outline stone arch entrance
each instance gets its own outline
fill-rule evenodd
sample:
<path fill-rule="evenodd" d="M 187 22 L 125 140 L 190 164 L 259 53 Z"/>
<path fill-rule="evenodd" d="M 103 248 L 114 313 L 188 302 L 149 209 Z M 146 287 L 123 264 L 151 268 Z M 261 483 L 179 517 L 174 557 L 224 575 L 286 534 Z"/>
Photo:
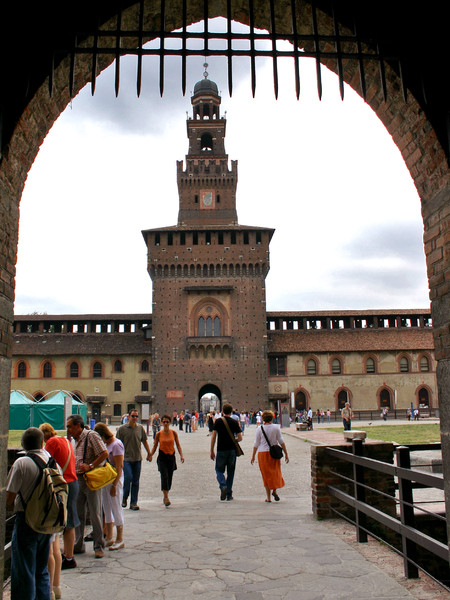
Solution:
<path fill-rule="evenodd" d="M 205 414 L 209 413 L 212 410 L 221 410 L 222 406 L 222 395 L 221 391 L 219 387 L 213 384 L 206 384 L 199 389 L 198 396 L 198 410 L 203 412 Z"/>
<path fill-rule="evenodd" d="M 446 26 L 446 19 L 440 19 L 436 9 L 424 7 L 416 16 L 392 3 L 367 4 L 367 14 L 377 14 L 373 26 L 379 28 L 386 24 L 387 29 L 383 32 L 388 44 L 400 45 L 405 59 L 411 59 L 409 76 L 401 82 L 399 65 L 386 65 L 384 80 L 380 80 L 379 69 L 372 66 L 366 70 L 365 84 L 367 101 L 387 128 L 401 152 L 420 196 L 424 223 L 424 238 L 431 298 L 440 406 L 447 407 L 450 403 L 450 352 L 448 332 L 450 320 L 448 213 L 450 190 L 446 97 L 437 83 L 426 101 L 420 95 L 420 78 L 415 78 L 414 60 L 421 57 L 410 49 L 417 46 L 417 39 L 421 40 L 421 52 L 426 52 L 434 37 L 437 44 L 437 57 L 426 55 L 423 62 L 428 66 L 426 77 L 428 81 L 439 80 L 448 69 L 445 50 L 439 55 L 441 46 L 446 40 L 445 30 L 429 28 L 429 18 L 440 28 Z M 1 142 L 0 183 L 0 392 L 2 411 L 7 410 L 10 384 L 14 281 L 18 234 L 19 202 L 26 177 L 44 138 L 56 119 L 77 92 L 96 75 L 90 55 L 78 56 L 76 73 L 69 53 L 53 54 L 59 47 L 71 47 L 76 33 L 73 28 L 82 30 L 97 17 L 82 8 L 71 7 L 73 18 L 67 19 L 62 6 L 57 13 L 24 11 L 22 2 L 7 2 L 8 8 L 16 13 L 4 22 L 20 22 L 22 40 L 15 39 L 17 28 L 11 28 L 10 39 L 2 39 L 2 60 L 0 64 L 6 85 L 0 101 L 4 137 Z M 112 31 L 119 21 L 123 30 L 137 21 L 139 3 L 124 2 L 122 14 L 115 13 L 116 3 L 103 4 L 102 23 L 110 21 Z M 342 60 L 342 56 L 324 57 L 323 62 L 358 92 L 362 92 L 354 62 Z M 441 410 L 441 419 L 447 504 L 450 505 L 450 449 L 449 445 L 450 421 L 447 410 Z M 323 30 L 331 35 L 326 48 L 340 45 L 341 39 L 333 40 L 334 24 L 328 3 L 316 2 L 324 10 L 317 15 Z M 276 13 L 274 25 L 278 33 L 288 32 L 292 35 L 293 25 L 280 9 L 288 4 L 275 2 Z M 177 4 L 166 9 L 165 22 L 167 30 L 182 26 L 181 11 Z M 248 1 L 237 0 L 233 5 L 232 19 L 243 22 L 249 22 Z M 266 28 L 270 26 L 270 2 L 259 8 L 254 21 L 255 27 Z M 160 6 L 143 0 L 148 12 L 148 23 L 155 23 L 156 30 L 161 20 Z M 204 2 L 190 2 L 189 7 L 189 21 L 194 22 L 204 18 Z M 346 32 L 352 16 L 350 7 L 345 14 L 337 10 L 336 23 Z M 303 1 L 296 3 L 299 20 L 311 13 L 311 3 Z M 97 74 L 112 62 L 114 55 L 98 57 Z M 213 16 L 227 16 L 225 3 L 215 2 Z M 55 40 L 55 47 L 44 49 L 41 40 Z M 8 419 L 2 419 L 1 435 L 5 438 Z M 2 473 L 6 473 L 6 452 L 1 455 Z M 50 63 L 56 64 L 50 80 L 48 67 Z M 370 33 L 370 18 L 364 24 Z M 64 22 L 70 23 L 70 29 L 64 29 Z M 402 28 L 402 16 L 408 17 Z M 35 50 L 31 58 L 29 51 L 31 47 Z M 53 89 L 53 95 L 49 97 L 49 87 Z M 9 51 L 12 46 L 18 51 L 13 53 Z M 57 32 L 57 37 L 47 32 Z M 0 484 L 4 488 L 4 476 Z M 365 12 L 361 7 L 359 16 Z"/>

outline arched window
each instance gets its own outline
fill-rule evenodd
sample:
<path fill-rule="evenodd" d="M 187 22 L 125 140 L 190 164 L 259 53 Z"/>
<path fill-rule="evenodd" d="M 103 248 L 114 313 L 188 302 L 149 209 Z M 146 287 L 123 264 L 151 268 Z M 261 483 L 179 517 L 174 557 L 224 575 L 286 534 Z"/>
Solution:
<path fill-rule="evenodd" d="M 149 390 L 149 382 L 147 380 L 143 380 L 142 382 L 141 380 L 141 392 L 148 392 Z"/>
<path fill-rule="evenodd" d="M 103 371 L 102 364 L 99 362 L 95 362 L 93 365 L 93 378 L 102 378 L 103 376 Z"/>
<path fill-rule="evenodd" d="M 429 408 L 430 406 L 429 393 L 427 388 L 423 387 L 419 390 L 418 398 L 419 396 L 419 407 L 422 408 Z"/>
<path fill-rule="evenodd" d="M 77 362 L 73 361 L 70 365 L 70 377 L 73 378 L 78 378 L 79 376 L 79 366 Z"/>
<path fill-rule="evenodd" d="M 380 408 L 386 408 L 391 409 L 391 395 L 388 389 L 385 388 L 381 390 L 380 395 Z"/>
<path fill-rule="evenodd" d="M 47 361 L 46 361 L 43 366 L 43 377 L 46 378 L 52 378 L 53 374 L 53 371 L 51 362 Z"/>
<path fill-rule="evenodd" d="M 346 390 L 340 390 L 338 394 L 338 410 L 340 410 L 344 408 L 346 403 L 349 402 L 349 398 L 348 393 Z"/>
<path fill-rule="evenodd" d="M 213 147 L 213 140 L 211 134 L 208 133 L 204 133 L 201 138 L 201 150 L 204 151 L 212 151 Z"/>
<path fill-rule="evenodd" d="M 373 358 L 368 358 L 366 361 L 366 373 L 375 373 L 375 362 Z"/>
<path fill-rule="evenodd" d="M 141 372 L 149 372 L 149 361 L 145 359 L 141 362 Z"/>
<path fill-rule="evenodd" d="M 122 405 L 120 404 L 114 404 L 113 409 L 113 415 L 116 417 L 121 417 L 122 411 Z"/>
<path fill-rule="evenodd" d="M 408 358 L 406 357 L 401 357 L 400 362 L 400 372 L 405 373 L 409 372 L 410 371 Z"/>
<path fill-rule="evenodd" d="M 121 381 L 117 380 L 115 381 L 114 382 L 114 391 L 116 392 L 120 392 L 121 390 Z"/>
<path fill-rule="evenodd" d="M 422 356 L 420 359 L 420 371 L 423 372 L 427 372 L 430 370 L 429 365 L 429 361 L 427 357 L 426 356 Z"/>
<path fill-rule="evenodd" d="M 114 363 L 114 372 L 122 372 L 123 368 L 122 366 L 122 362 L 120 359 L 116 359 Z"/>
<path fill-rule="evenodd" d="M 332 374 L 341 374 L 341 364 L 339 359 L 334 359 L 332 362 Z"/>
<path fill-rule="evenodd" d="M 202 317 L 200 317 L 198 321 L 198 335 L 200 336 L 204 336 L 206 335 L 205 324 L 205 319 Z"/>
<path fill-rule="evenodd" d="M 210 316 L 206 317 L 206 320 L 202 315 L 198 320 L 198 336 L 221 336 L 221 321 L 219 316 L 212 317 Z"/>
<path fill-rule="evenodd" d="M 27 366 L 25 362 L 24 361 L 20 361 L 17 367 L 17 374 L 18 378 L 26 378 L 27 376 Z"/>
<path fill-rule="evenodd" d="M 296 411 L 299 411 L 306 410 L 307 406 L 305 393 L 301 391 L 298 391 L 295 397 L 295 405 Z"/>
<path fill-rule="evenodd" d="M 307 374 L 310 375 L 316 375 L 317 373 L 317 365 L 315 360 L 313 359 L 309 359 L 307 363 Z"/>

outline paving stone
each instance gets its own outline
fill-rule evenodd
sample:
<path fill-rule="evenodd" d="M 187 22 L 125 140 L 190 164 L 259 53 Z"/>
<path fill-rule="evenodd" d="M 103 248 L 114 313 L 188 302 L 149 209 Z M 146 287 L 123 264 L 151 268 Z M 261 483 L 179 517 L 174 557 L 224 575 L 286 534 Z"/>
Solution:
<path fill-rule="evenodd" d="M 63 600 L 153 600 L 336 600 L 399 600 L 433 598 L 432 594 L 423 596 L 420 590 L 413 593 L 383 570 L 383 563 L 375 565 L 323 523 L 315 520 L 311 513 L 310 464 L 310 445 L 295 434 L 285 436 L 291 459 L 289 465 L 282 465 L 286 485 L 280 492 L 281 502 L 264 503 L 265 495 L 259 469 L 249 464 L 255 428 L 250 426 L 242 443 L 246 455 L 238 459 L 233 502 L 220 502 L 213 462 L 209 458 L 210 439 L 201 430 L 192 434 L 179 434 L 186 460 L 175 473 L 171 495 L 172 505 L 167 509 L 162 504 L 159 476 L 155 463 L 143 462 L 139 498 L 140 512 L 125 510 L 125 548 L 117 552 L 106 552 L 103 559 L 95 560 L 90 543 L 85 554 L 77 556 L 78 569 L 63 572 L 61 584 Z"/>

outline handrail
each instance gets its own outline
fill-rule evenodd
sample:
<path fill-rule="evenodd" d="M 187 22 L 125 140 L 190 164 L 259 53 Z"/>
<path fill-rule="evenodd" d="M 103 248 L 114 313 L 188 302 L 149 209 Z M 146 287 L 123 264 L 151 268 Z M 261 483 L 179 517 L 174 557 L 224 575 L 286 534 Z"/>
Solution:
<path fill-rule="evenodd" d="M 363 440 L 352 440 L 352 452 L 329 447 L 325 449 L 327 456 L 353 465 L 353 476 L 341 473 L 335 468 L 330 472 L 336 477 L 346 482 L 346 490 L 339 489 L 336 481 L 327 485 L 328 494 L 355 510 L 355 521 L 344 515 L 335 508 L 330 508 L 337 514 L 355 525 L 358 542 L 366 542 L 368 534 L 380 539 L 367 528 L 366 518 L 369 518 L 391 531 L 401 536 L 401 549 L 390 546 L 397 552 L 403 556 L 405 576 L 409 578 L 418 577 L 418 567 L 427 572 L 417 561 L 417 549 L 422 548 L 448 563 L 450 557 L 448 545 L 417 529 L 415 525 L 415 507 L 413 490 L 422 487 L 432 488 L 444 491 L 444 482 L 442 474 L 428 473 L 412 469 L 410 463 L 410 450 L 424 449 L 424 445 L 399 446 L 394 449 L 397 460 L 396 465 L 363 456 Z M 366 484 L 365 479 L 368 470 L 384 474 L 398 480 L 399 497 L 393 496 Z M 395 516 L 383 510 L 382 506 L 376 507 L 369 504 L 365 497 L 366 491 L 374 492 L 388 498 L 398 506 L 399 515 Z M 446 518 L 427 510 L 421 509 L 426 514 L 438 517 L 445 522 Z M 348 484 L 353 484 L 353 491 L 348 490 Z M 443 582 L 438 582 L 447 589 Z"/>

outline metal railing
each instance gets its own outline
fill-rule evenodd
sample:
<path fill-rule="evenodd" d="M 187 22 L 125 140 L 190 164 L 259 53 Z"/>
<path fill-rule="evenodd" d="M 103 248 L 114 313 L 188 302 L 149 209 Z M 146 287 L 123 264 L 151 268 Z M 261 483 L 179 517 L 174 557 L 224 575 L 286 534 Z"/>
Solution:
<path fill-rule="evenodd" d="M 331 510 L 338 516 L 355 525 L 358 542 L 366 542 L 369 535 L 387 544 L 395 551 L 403 557 L 405 577 L 417 579 L 419 569 L 425 572 L 441 585 L 450 591 L 449 582 L 445 576 L 441 578 L 432 573 L 424 566 L 419 557 L 421 549 L 442 560 L 448 566 L 450 557 L 448 543 L 440 540 L 420 530 L 418 522 L 421 515 L 443 525 L 442 529 L 446 531 L 445 503 L 441 500 L 428 502 L 443 502 L 442 512 L 434 512 L 423 507 L 427 502 L 415 501 L 414 489 L 444 490 L 444 480 L 442 475 L 411 469 L 410 462 L 410 450 L 424 450 L 426 446 L 398 446 L 394 451 L 396 458 L 396 465 L 369 458 L 363 456 L 363 440 L 353 440 L 352 453 L 328 447 L 325 452 L 329 457 L 353 466 L 352 477 L 335 470 L 330 470 L 337 483 L 327 485 L 328 493 L 345 505 L 341 510 L 331 505 Z M 370 471 L 385 475 L 393 481 L 394 496 L 366 484 Z M 374 494 L 380 496 L 380 502 L 375 506 L 373 500 Z M 354 510 L 354 517 L 349 516 L 349 512 L 347 506 Z M 441 448 L 439 444 L 432 444 L 431 449 Z M 366 501 L 366 494 L 371 494 L 371 502 Z M 400 543 L 389 543 L 395 538 L 399 539 Z"/>

